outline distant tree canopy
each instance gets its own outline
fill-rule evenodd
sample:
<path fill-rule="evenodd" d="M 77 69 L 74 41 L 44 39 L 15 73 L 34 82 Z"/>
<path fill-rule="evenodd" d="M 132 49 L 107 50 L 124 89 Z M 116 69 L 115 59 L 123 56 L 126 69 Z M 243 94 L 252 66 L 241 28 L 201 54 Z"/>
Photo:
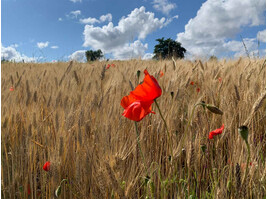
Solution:
<path fill-rule="evenodd" d="M 156 55 L 152 58 L 156 59 L 160 59 L 160 58 L 164 59 L 168 59 L 172 57 L 177 58 L 184 58 L 184 54 L 186 51 L 186 49 L 181 46 L 181 43 L 175 41 L 169 38 L 165 40 L 164 41 L 164 37 L 155 40 L 159 42 L 154 48 L 154 53 Z"/>
<path fill-rule="evenodd" d="M 87 61 L 88 62 L 90 61 L 94 61 L 98 60 L 103 57 L 102 51 L 100 49 L 96 51 L 90 50 L 86 51 L 85 53 Z"/>

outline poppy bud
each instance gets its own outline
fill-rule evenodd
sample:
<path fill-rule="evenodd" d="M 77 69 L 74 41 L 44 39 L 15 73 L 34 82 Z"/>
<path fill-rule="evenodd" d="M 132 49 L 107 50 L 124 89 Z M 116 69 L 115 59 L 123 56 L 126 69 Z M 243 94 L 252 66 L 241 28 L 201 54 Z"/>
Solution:
<path fill-rule="evenodd" d="M 56 190 L 55 192 L 55 196 L 58 197 L 59 197 L 59 196 L 61 193 L 61 185 L 59 185 Z"/>
<path fill-rule="evenodd" d="M 206 145 L 201 145 L 201 149 L 204 154 L 207 148 Z"/>
<path fill-rule="evenodd" d="M 246 142 L 248 142 L 248 127 L 246 126 L 240 126 L 238 129 L 238 131 L 241 136 L 244 140 Z"/>
<path fill-rule="evenodd" d="M 141 71 L 139 69 L 137 72 L 137 75 L 138 81 L 140 76 Z"/>
<path fill-rule="evenodd" d="M 206 108 L 213 113 L 221 115 L 223 115 L 223 112 L 217 107 L 213 105 L 207 104 L 206 103 Z"/>
<path fill-rule="evenodd" d="M 174 96 L 174 94 L 173 90 L 170 94 L 171 94 L 172 100 Z"/>

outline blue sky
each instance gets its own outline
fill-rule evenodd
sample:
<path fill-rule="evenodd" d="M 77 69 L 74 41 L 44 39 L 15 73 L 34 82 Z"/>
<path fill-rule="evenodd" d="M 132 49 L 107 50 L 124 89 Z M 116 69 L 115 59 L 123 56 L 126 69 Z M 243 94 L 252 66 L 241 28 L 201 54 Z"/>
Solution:
<path fill-rule="evenodd" d="M 157 42 L 155 40 L 162 37 L 171 38 L 181 43 L 187 50 L 186 58 L 206 58 L 212 55 L 220 57 L 238 57 L 246 54 L 241 39 L 241 34 L 251 55 L 259 53 L 264 57 L 266 46 L 266 4 L 265 0 L 182 0 L 66 0 L 1 0 L 1 58 L 19 61 L 38 61 L 43 62 L 57 60 L 66 61 L 72 59 L 79 61 L 84 61 L 84 52 L 90 49 L 94 50 L 101 49 L 105 54 L 105 58 L 120 59 L 142 58 L 147 60 L 153 56 L 153 49 Z M 260 41 L 259 52 L 258 50 L 258 41 Z"/>

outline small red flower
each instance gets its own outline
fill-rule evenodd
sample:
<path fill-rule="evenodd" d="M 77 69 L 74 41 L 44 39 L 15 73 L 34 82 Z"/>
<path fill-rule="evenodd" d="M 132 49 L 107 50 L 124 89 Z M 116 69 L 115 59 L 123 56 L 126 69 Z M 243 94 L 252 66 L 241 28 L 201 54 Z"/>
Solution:
<path fill-rule="evenodd" d="M 44 164 L 43 169 L 43 170 L 48 171 L 50 170 L 50 162 L 48 161 Z"/>
<path fill-rule="evenodd" d="M 106 68 L 107 69 L 109 69 L 111 65 L 109 63 Z"/>
<path fill-rule="evenodd" d="M 160 71 L 160 77 L 163 77 L 164 75 L 163 71 Z"/>
<path fill-rule="evenodd" d="M 12 91 L 14 91 L 14 87 L 12 85 L 9 90 Z"/>
<path fill-rule="evenodd" d="M 162 95 L 162 91 L 157 81 L 154 77 L 149 74 L 147 70 L 144 71 L 145 77 L 142 84 L 139 84 L 133 91 L 132 90 L 128 96 L 124 96 L 121 101 L 121 106 L 125 109 L 122 115 L 126 117 L 131 120 L 138 121 L 142 120 L 144 117 L 150 113 L 154 113 L 152 110 L 152 104 L 156 98 L 157 98 Z"/>
<path fill-rule="evenodd" d="M 200 88 L 198 88 L 195 90 L 199 93 L 200 92 Z"/>
<path fill-rule="evenodd" d="M 209 139 L 213 139 L 213 136 L 220 134 L 221 134 L 224 129 L 224 124 L 222 124 L 221 128 L 215 130 L 210 132 L 209 135 Z"/>
<path fill-rule="evenodd" d="M 29 183 L 27 189 L 28 195 L 32 194 L 31 193 L 30 185 Z"/>
<path fill-rule="evenodd" d="M 111 67 L 115 67 L 115 64 L 111 64 Z"/>
<path fill-rule="evenodd" d="M 189 83 L 192 85 L 194 85 L 194 82 L 192 81 Z"/>
<path fill-rule="evenodd" d="M 222 82 L 222 78 L 220 76 L 218 79 L 219 82 Z"/>

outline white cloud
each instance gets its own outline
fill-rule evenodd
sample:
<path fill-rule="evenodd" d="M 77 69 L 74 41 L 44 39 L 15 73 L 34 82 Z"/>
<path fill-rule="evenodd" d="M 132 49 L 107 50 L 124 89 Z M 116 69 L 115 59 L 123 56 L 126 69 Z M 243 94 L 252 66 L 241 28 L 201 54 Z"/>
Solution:
<path fill-rule="evenodd" d="M 85 52 L 87 51 L 84 50 L 80 50 L 76 51 L 73 53 L 68 57 L 70 60 L 74 60 L 78 62 L 85 62 L 86 60 Z"/>
<path fill-rule="evenodd" d="M 56 46 L 51 46 L 52 49 L 58 49 L 60 47 Z"/>
<path fill-rule="evenodd" d="M 153 58 L 154 56 L 154 54 L 150 53 L 146 53 L 143 57 L 142 59 L 147 60 L 149 60 Z"/>
<path fill-rule="evenodd" d="M 63 19 L 62 18 L 58 18 L 58 21 L 63 21 Z"/>
<path fill-rule="evenodd" d="M 69 0 L 74 3 L 78 2 L 82 2 L 82 0 Z"/>
<path fill-rule="evenodd" d="M 123 60 L 126 59 L 137 58 L 142 57 L 145 53 L 145 52 L 148 48 L 148 44 L 143 44 L 138 40 L 132 43 L 123 45 L 123 46 L 119 48 L 114 51 L 113 52 L 113 56 L 117 59 Z"/>
<path fill-rule="evenodd" d="M 80 19 L 79 21 L 84 24 L 89 24 L 100 23 L 100 21 L 98 19 L 89 17 L 89 18 Z"/>
<path fill-rule="evenodd" d="M 2 45 L 1 46 L 1 60 L 3 59 L 11 61 L 20 62 L 24 61 L 25 62 L 35 62 L 36 60 L 37 59 L 30 57 L 25 56 L 27 55 L 21 54 L 14 48 L 11 44 L 11 46 L 5 47 Z"/>
<path fill-rule="evenodd" d="M 98 19 L 89 17 L 89 18 L 80 19 L 79 21 L 84 24 L 92 24 L 99 23 L 107 21 L 109 22 L 112 21 L 112 16 L 109 12 L 108 14 L 100 16 L 100 18 Z"/>
<path fill-rule="evenodd" d="M 79 14 L 80 15 L 81 15 L 81 11 L 79 10 L 75 10 L 77 11 L 71 11 L 69 16 L 68 14 L 69 17 L 73 18 L 77 18 Z"/>
<path fill-rule="evenodd" d="M 39 42 L 37 43 L 37 47 L 41 49 L 44 48 L 48 47 L 49 43 L 48 41 L 46 42 Z"/>
<path fill-rule="evenodd" d="M 122 17 L 117 26 L 114 26 L 112 22 L 102 27 L 96 27 L 92 25 L 85 25 L 84 32 L 84 42 L 83 46 L 86 47 L 90 46 L 95 49 L 100 49 L 106 53 L 111 53 L 117 58 L 123 58 L 124 55 L 126 59 L 127 58 L 132 58 L 131 53 L 135 56 L 144 56 L 139 53 L 144 53 L 144 49 L 147 48 L 147 44 L 142 44 L 139 40 L 145 39 L 147 35 L 158 29 L 160 29 L 167 25 L 170 21 L 166 20 L 164 17 L 160 19 L 154 17 L 154 13 L 145 11 L 145 7 L 135 8 L 127 17 Z M 133 46 L 137 48 L 133 54 L 131 50 L 128 50 L 133 47 Z M 124 50 L 129 53 L 123 53 L 121 49 L 125 49 Z M 129 45 L 129 41 L 136 41 L 133 43 Z"/>
<path fill-rule="evenodd" d="M 105 15 L 103 15 L 99 18 L 101 22 L 107 21 L 110 22 L 112 21 L 112 15 L 109 13 Z"/>
<path fill-rule="evenodd" d="M 153 8 L 157 10 L 158 11 L 162 12 L 164 14 L 169 15 L 170 11 L 176 8 L 176 4 L 175 3 L 171 3 L 167 1 L 169 0 L 153 0 L 152 5 L 153 3 Z"/>
<path fill-rule="evenodd" d="M 245 49 L 244 45 L 245 44 L 246 47 L 251 57 L 253 52 L 256 52 L 257 48 L 256 38 L 244 38 L 243 41 L 230 41 L 226 42 L 222 45 L 221 51 L 223 52 L 228 51 L 235 52 L 234 57 L 246 56 L 247 54 L 247 53 Z"/>
<path fill-rule="evenodd" d="M 213 0 L 207 0 L 201 7 L 197 13 L 197 16 L 189 21 L 185 27 L 185 31 L 181 33 L 177 34 L 177 41 L 182 43 L 182 46 L 186 48 L 189 54 L 194 55 L 200 56 L 207 55 L 217 55 L 229 49 L 225 49 L 226 41 L 233 37 L 242 30 L 243 26 L 257 26 L 265 23 L 265 18 L 264 16 L 266 4 L 265 0 L 227 0 L 223 1 Z"/>
<path fill-rule="evenodd" d="M 265 30 L 259 31 L 257 34 L 257 39 L 261 42 L 267 43 L 266 42 L 266 28 Z"/>

